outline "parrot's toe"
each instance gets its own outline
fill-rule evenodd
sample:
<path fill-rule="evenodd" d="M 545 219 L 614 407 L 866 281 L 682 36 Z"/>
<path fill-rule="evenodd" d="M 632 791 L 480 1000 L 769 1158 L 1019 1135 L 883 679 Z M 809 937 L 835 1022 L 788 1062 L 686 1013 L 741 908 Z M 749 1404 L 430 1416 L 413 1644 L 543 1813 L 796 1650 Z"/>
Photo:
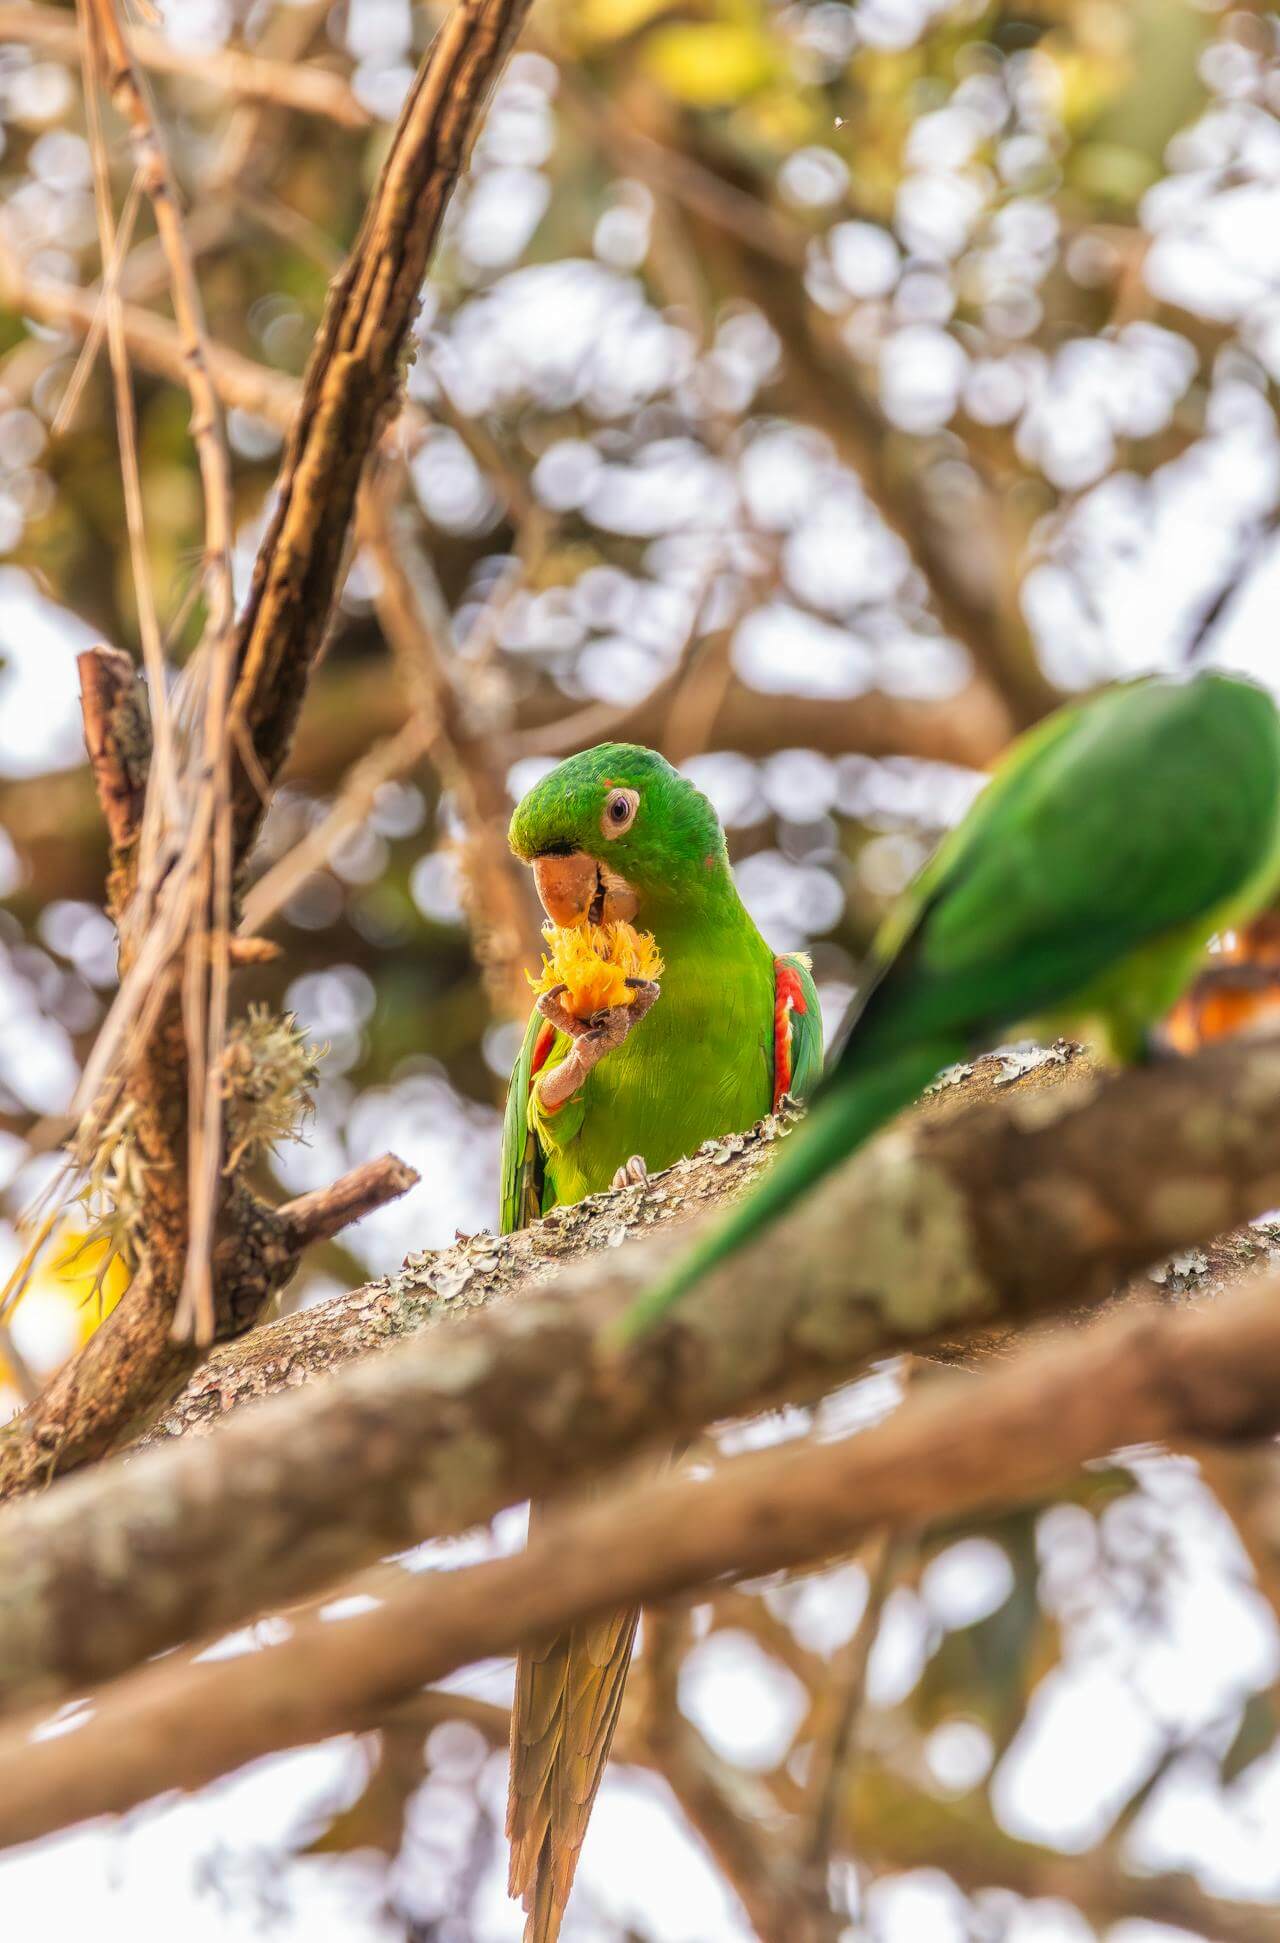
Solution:
<path fill-rule="evenodd" d="M 629 1186 L 640 1185 L 648 1181 L 649 1175 L 647 1165 L 643 1157 L 639 1155 L 633 1155 L 615 1171 L 611 1184 L 611 1190 L 619 1190 Z"/>

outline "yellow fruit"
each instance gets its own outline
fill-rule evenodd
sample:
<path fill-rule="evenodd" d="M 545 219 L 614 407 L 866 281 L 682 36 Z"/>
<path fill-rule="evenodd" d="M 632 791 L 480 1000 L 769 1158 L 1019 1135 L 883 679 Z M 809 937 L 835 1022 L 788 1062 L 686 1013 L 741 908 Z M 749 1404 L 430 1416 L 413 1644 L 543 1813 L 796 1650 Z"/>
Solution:
<path fill-rule="evenodd" d="M 541 975 L 528 979 L 535 992 L 542 993 L 563 984 L 562 1004 L 578 1018 L 587 1018 L 598 1011 L 628 1004 L 634 995 L 627 978 L 658 979 L 663 971 L 663 962 L 653 936 L 639 931 L 622 920 L 603 926 L 585 925 L 563 928 L 547 923 L 542 929 L 550 950 L 543 956 Z"/>

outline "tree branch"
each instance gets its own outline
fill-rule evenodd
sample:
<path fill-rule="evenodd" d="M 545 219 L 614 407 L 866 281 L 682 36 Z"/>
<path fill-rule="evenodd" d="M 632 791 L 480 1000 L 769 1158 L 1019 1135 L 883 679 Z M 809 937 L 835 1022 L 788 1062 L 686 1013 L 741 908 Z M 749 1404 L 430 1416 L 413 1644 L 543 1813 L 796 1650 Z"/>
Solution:
<path fill-rule="evenodd" d="M 95 1100 L 127 1034 L 147 1047 L 147 1059 L 131 1082 L 155 1209 L 148 1225 L 146 1255 L 125 1299 L 48 1389 L 0 1436 L 0 1496 L 11 1496 L 102 1454 L 137 1415 L 174 1387 L 193 1364 L 188 1350 L 169 1341 L 180 1289 L 188 1290 L 190 1222 L 176 1158 L 187 1145 L 182 1092 L 200 1062 L 188 1061 L 174 968 L 185 951 L 188 970 L 207 971 L 199 956 L 211 850 L 223 876 L 242 862 L 264 809 L 263 780 L 273 781 L 290 743 L 301 698 L 324 633 L 341 571 L 361 472 L 396 393 L 402 353 L 443 212 L 467 158 L 489 92 L 527 10 L 528 0 L 460 0 L 419 68 L 348 265 L 332 288 L 280 473 L 274 515 L 259 549 L 249 601 L 234 642 L 235 685 L 227 721 L 209 699 L 206 720 L 220 722 L 218 749 L 204 751 L 207 771 L 225 779 L 229 740 L 236 752 L 228 788 L 198 796 L 179 855 L 166 876 L 136 961 L 123 981 L 82 1081 L 82 1097 Z M 174 302 L 198 421 L 213 411 L 205 381 L 199 308 L 164 161 L 139 92 L 110 0 L 93 0 L 94 16 L 107 36 L 115 85 L 131 120 L 173 269 Z M 198 1281 L 189 1291 L 206 1324 L 224 1332 L 227 1313 L 244 1313 L 234 1233 L 241 1214 L 248 1286 L 277 1286 L 254 1256 L 271 1216 L 242 1195 L 224 1210 L 231 1234 L 214 1252 L 233 1288 L 230 1303 Z M 199 1174 L 210 1231 L 220 1168 L 216 1096 L 205 1090 L 208 1123 Z M 196 427 L 203 469 L 213 467 L 216 441 L 204 425 Z M 210 987 L 208 1017 L 214 1021 L 220 991 Z"/>
<path fill-rule="evenodd" d="M 285 1235 L 297 1251 L 332 1238 L 351 1224 L 409 1191 L 421 1179 L 417 1171 L 389 1152 L 350 1171 L 327 1187 L 297 1197 L 277 1210 Z"/>
<path fill-rule="evenodd" d="M 513 858 L 506 840 L 509 801 L 506 778 L 509 761 L 501 738 L 480 732 L 468 719 L 440 638 L 449 621 L 442 596 L 436 595 L 437 615 L 429 613 L 397 524 L 396 503 L 401 468 L 396 467 L 386 479 L 372 478 L 362 498 L 360 528 L 379 580 L 375 601 L 380 626 L 399 666 L 407 694 L 435 768 L 454 803 L 465 833 L 460 849 L 465 906 L 474 950 L 496 1011 L 508 1017 L 527 1017 L 529 990 L 524 974 L 530 941 L 537 937 L 538 910 L 528 873 Z"/>
<path fill-rule="evenodd" d="M 145 699 L 131 658 L 120 651 L 100 645 L 77 656 L 86 749 L 112 848 L 107 903 L 113 919 L 117 919 L 128 900 L 131 858 L 141 824 L 150 751 L 150 733 Z"/>
<path fill-rule="evenodd" d="M 604 1610 L 685 1593 L 723 1575 L 750 1577 L 807 1564 L 843 1551 L 874 1528 L 925 1525 L 1036 1497 L 1080 1465 L 1132 1442 L 1257 1437 L 1280 1428 L 1280 1288 L 1271 1284 L 1232 1295 L 1207 1312 L 1121 1311 L 1073 1338 L 1034 1348 L 993 1374 L 944 1381 L 913 1397 L 889 1420 L 839 1443 L 811 1442 L 730 1459 L 709 1477 L 678 1474 L 631 1485 L 553 1520 L 521 1554 L 449 1573 L 403 1574 L 385 1569 L 363 1586 L 379 1603 L 343 1621 L 294 1614 L 286 1643 L 222 1662 L 160 1663 L 127 1676 L 99 1695 L 73 1734 L 33 1742 L 34 1716 L 0 1733 L 0 1842 L 23 1841 L 86 1815 L 125 1809 L 162 1788 L 198 1786 L 255 1756 L 366 1725 L 371 1714 L 428 1681 Z"/>
<path fill-rule="evenodd" d="M 1261 1903 L 1231 1900 L 1207 1893 L 1189 1873 L 1149 1875 L 1127 1868 L 1110 1840 L 1086 1854 L 1072 1855 L 1012 1836 L 999 1826 L 980 1794 L 949 1802 L 910 1785 L 879 1763 L 859 1775 L 848 1804 L 843 1838 L 848 1851 L 876 1875 L 923 1868 L 942 1870 L 968 1895 L 999 1885 L 1026 1899 L 1060 1898 L 1073 1905 L 1099 1932 L 1128 1921 L 1162 1924 L 1222 1943 L 1280 1943 L 1280 1913 Z"/>
<path fill-rule="evenodd" d="M 82 336 L 93 330 L 102 301 L 102 292 L 44 278 L 24 267 L 13 248 L 0 237 L 0 286 L 7 307 Z M 283 432 L 289 430 L 301 395 L 300 380 L 215 343 L 209 346 L 209 373 L 222 402 L 262 418 Z M 124 335 L 133 360 L 144 369 L 177 385 L 184 382 L 183 345 L 176 325 L 136 303 L 121 306 Z"/>
<path fill-rule="evenodd" d="M 641 1189 L 555 1211 L 538 1227 L 498 1242 L 486 1236 L 410 1263 L 400 1276 L 345 1298 L 329 1360 L 350 1354 L 353 1309 L 366 1345 L 420 1320 L 490 1302 L 490 1310 L 246 1413 L 211 1439 L 159 1449 L 68 1483 L 55 1497 L 0 1518 L 0 1692 L 79 1687 L 182 1639 L 301 1596 L 414 1540 L 463 1529 L 530 1495 L 550 1496 L 656 1441 L 670 1442 L 723 1417 L 824 1390 L 891 1348 L 956 1338 L 1109 1296 L 1125 1274 L 1280 1202 L 1280 1041 L 1257 1039 L 1109 1081 L 1012 1096 L 1006 1103 L 898 1129 L 844 1167 L 748 1254 L 719 1270 L 630 1352 L 605 1354 L 599 1331 L 627 1307 L 671 1250 L 664 1236 L 613 1252 L 607 1277 L 591 1255 L 549 1282 L 550 1264 L 575 1250 L 575 1237 L 625 1238 L 628 1225 L 599 1217 L 626 1207 L 631 1227 L 722 1200 L 733 1171 L 748 1179 L 762 1162 L 766 1137 L 737 1136 Z M 296 1385 L 306 1370 L 265 1344 L 251 1390 Z M 100 1618 L 92 1629 L 81 1624 L 87 1598 Z"/>

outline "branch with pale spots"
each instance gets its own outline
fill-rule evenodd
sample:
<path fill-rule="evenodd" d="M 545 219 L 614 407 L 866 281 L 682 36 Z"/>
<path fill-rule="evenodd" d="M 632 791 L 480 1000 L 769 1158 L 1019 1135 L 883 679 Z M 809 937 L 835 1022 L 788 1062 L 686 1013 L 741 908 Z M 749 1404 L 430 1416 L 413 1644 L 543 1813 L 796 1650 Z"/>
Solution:
<path fill-rule="evenodd" d="M 196 1787 L 258 1755 L 364 1727 L 373 1712 L 472 1663 L 613 1608 L 680 1595 L 723 1577 L 750 1579 L 843 1554 L 875 1528 L 920 1528 L 1035 1499 L 1121 1444 L 1251 1438 L 1280 1430 L 1280 1289 L 1267 1284 L 1229 1295 L 1207 1312 L 1163 1310 L 1147 1304 L 1120 1311 L 1067 1339 L 1036 1345 L 993 1373 L 943 1379 L 911 1397 L 887 1420 L 836 1443 L 816 1438 L 728 1459 L 712 1470 L 626 1484 L 548 1522 L 520 1554 L 441 1574 L 386 1568 L 349 1586 L 361 1610 L 338 1622 L 317 1612 L 293 1614 L 283 1643 L 227 1661 L 162 1661 L 126 1676 L 98 1695 L 71 1735 L 33 1740 L 42 1716 L 31 1713 L 0 1733 L 0 1843 L 27 1840 L 83 1816 L 127 1809 L 164 1787 Z M 18 1568 L 29 1590 L 49 1567 L 48 1548 Z"/>
<path fill-rule="evenodd" d="M 481 1236 L 410 1263 L 400 1275 L 268 1328 L 210 1365 L 158 1427 L 159 1447 L 71 1481 L 54 1497 L 0 1516 L 0 1692 L 11 1705 L 25 1693 L 75 1690 L 208 1628 L 233 1625 L 422 1539 L 465 1530 L 531 1495 L 549 1498 L 648 1447 L 669 1444 L 718 1420 L 824 1392 L 895 1348 L 959 1349 L 1114 1294 L 1131 1274 L 1280 1203 L 1280 1042 L 1261 1039 L 1227 1044 L 1186 1061 L 1109 1079 L 1087 1076 L 1066 1052 L 1006 1087 L 995 1059 L 836 1172 L 808 1206 L 707 1282 L 627 1355 L 605 1354 L 601 1338 L 684 1236 L 643 1235 L 713 1209 L 759 1173 L 776 1129 L 731 1138 L 643 1185 L 561 1209 L 511 1237 Z M 173 1441 L 184 1428 L 232 1415 L 213 1439 Z M 1264 1240 L 1231 1243 L 1241 1263 L 1266 1255 Z M 990 1102 L 967 1113 L 947 1109 L 966 1089 Z M 90 1596 L 101 1622 L 88 1630 L 74 1620 Z M 259 1408 L 234 1416 L 237 1403 L 266 1396 Z M 38 1593 L 27 1567 L 40 1554 Z"/>

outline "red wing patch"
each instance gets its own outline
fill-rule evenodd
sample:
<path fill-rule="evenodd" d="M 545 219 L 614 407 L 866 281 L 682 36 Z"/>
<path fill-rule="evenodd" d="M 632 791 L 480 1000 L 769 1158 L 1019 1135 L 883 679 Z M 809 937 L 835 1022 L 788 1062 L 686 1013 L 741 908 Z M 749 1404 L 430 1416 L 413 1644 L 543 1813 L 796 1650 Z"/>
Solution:
<path fill-rule="evenodd" d="M 801 977 L 796 969 L 784 959 L 776 959 L 775 964 L 774 1061 L 774 1086 L 773 1105 L 775 1110 L 790 1087 L 793 1072 L 791 1015 L 793 1011 L 802 1014 L 808 1012 Z"/>
<path fill-rule="evenodd" d="M 531 1079 L 538 1074 L 545 1064 L 553 1045 L 555 1037 L 555 1029 L 549 1021 L 544 1021 L 533 1048 L 530 1065 L 530 1075 Z"/>

